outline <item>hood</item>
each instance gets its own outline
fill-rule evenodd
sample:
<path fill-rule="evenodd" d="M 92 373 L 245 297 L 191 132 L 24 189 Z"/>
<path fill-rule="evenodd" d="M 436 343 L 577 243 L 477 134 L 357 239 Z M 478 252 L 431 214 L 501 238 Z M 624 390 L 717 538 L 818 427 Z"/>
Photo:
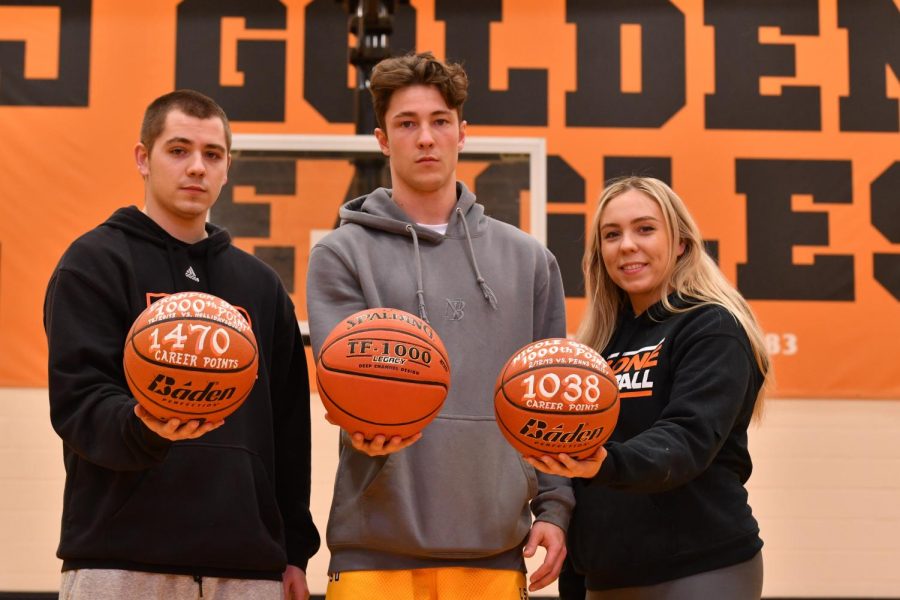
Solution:
<path fill-rule="evenodd" d="M 194 243 L 186 243 L 174 237 L 134 205 L 119 209 L 108 218 L 101 226 L 124 231 L 129 237 L 136 238 L 165 250 L 175 291 L 201 290 L 209 292 L 211 287 L 209 266 L 211 258 L 227 249 L 231 244 L 231 236 L 226 230 L 210 223 L 204 224 L 208 237 Z M 182 274 L 183 269 L 181 265 L 183 257 L 200 261 L 204 266 L 205 275 L 202 279 L 203 284 L 199 287 L 186 282 Z"/>
<path fill-rule="evenodd" d="M 171 246 L 184 248 L 193 256 L 200 256 L 211 252 L 215 254 L 227 248 L 231 242 L 231 236 L 226 230 L 210 223 L 206 223 L 205 227 L 208 237 L 193 244 L 189 244 L 173 237 L 147 215 L 135 206 L 117 209 L 102 225 L 117 229 L 161 247 Z"/>
<path fill-rule="evenodd" d="M 439 243 L 448 238 L 465 238 L 465 226 L 472 232 L 472 236 L 477 237 L 485 225 L 487 218 L 484 214 L 484 207 L 476 202 L 476 196 L 462 183 L 457 181 L 457 203 L 448 223 L 447 234 L 443 235 L 432 230 L 416 225 L 397 203 L 393 201 L 391 189 L 379 188 L 368 194 L 350 201 L 343 205 L 339 212 L 341 223 L 353 223 L 369 228 L 411 237 L 409 226 L 413 228 L 418 238 L 433 243 Z"/>
<path fill-rule="evenodd" d="M 484 214 L 484 207 L 476 202 L 476 198 L 462 182 L 456 182 L 457 203 L 450 217 L 445 235 L 415 224 L 393 199 L 391 189 L 379 188 L 368 194 L 347 202 L 339 211 L 341 225 L 352 223 L 368 228 L 408 237 L 411 241 L 417 276 L 417 287 L 416 292 L 419 317 L 428 322 L 425 306 L 421 256 L 419 249 L 420 239 L 437 245 L 448 239 L 464 240 L 474 279 L 479 286 L 486 302 L 496 310 L 498 306 L 496 296 L 480 273 L 471 238 L 480 236 L 487 224 L 488 218 Z"/>

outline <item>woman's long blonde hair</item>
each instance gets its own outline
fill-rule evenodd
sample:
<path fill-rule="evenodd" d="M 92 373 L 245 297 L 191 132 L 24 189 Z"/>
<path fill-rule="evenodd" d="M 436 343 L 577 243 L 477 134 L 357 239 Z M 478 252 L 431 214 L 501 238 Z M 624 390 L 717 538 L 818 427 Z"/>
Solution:
<path fill-rule="evenodd" d="M 631 176 L 611 181 L 602 193 L 594 216 L 582 265 L 587 299 L 585 315 L 577 334 L 578 340 L 601 351 L 611 339 L 620 310 L 628 300 L 626 293 L 612 281 L 605 267 L 601 252 L 600 220 L 604 209 L 609 202 L 629 190 L 638 190 L 659 205 L 670 240 L 669 266 L 670 285 L 662 288 L 660 299 L 667 310 L 674 312 L 690 310 L 698 305 L 680 309 L 672 306 L 667 297 L 671 289 L 680 296 L 700 300 L 702 304 L 717 304 L 729 311 L 746 332 L 758 366 L 765 379 L 757 399 L 754 414 L 760 416 L 764 394 L 770 381 L 770 362 L 762 331 L 748 303 L 723 275 L 718 267 L 704 249 L 699 229 L 679 196 L 665 183 L 655 178 Z M 683 242 L 684 252 L 678 256 L 678 247 Z"/>

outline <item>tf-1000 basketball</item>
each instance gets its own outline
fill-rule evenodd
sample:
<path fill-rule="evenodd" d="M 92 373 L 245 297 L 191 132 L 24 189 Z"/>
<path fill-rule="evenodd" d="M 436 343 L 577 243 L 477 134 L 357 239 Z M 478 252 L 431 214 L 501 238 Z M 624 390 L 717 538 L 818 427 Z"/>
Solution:
<path fill-rule="evenodd" d="M 449 391 L 450 381 L 450 363 L 445 347 L 435 331 L 427 322 L 405 311 L 388 308 L 374 308 L 358 312 L 346 318 L 333 329 L 322 345 L 317 361 L 316 372 L 319 395 L 331 419 L 349 433 L 362 432 L 366 440 L 378 435 L 408 437 L 420 431 L 437 416 Z"/>
<path fill-rule="evenodd" d="M 576 458 L 585 458 L 595 453 L 611 434 L 618 419 L 619 409 L 617 381 L 605 360 L 596 351 L 585 345 L 568 339 L 552 338 L 537 341 L 523 347 L 510 358 L 499 375 L 495 395 L 495 415 L 501 431 L 508 441 L 523 455 L 534 457 L 564 453 Z"/>
<path fill-rule="evenodd" d="M 194 419 L 217 421 L 226 417 L 241 406 L 255 383 L 258 365 L 257 343 L 249 323 L 240 311 L 226 301 L 214 295 L 198 292 L 182 292 L 167 296 L 153 303 L 137 317 L 127 337 L 123 362 L 127 382 L 137 401 L 150 413 L 160 419 L 178 418 L 182 421 Z"/>

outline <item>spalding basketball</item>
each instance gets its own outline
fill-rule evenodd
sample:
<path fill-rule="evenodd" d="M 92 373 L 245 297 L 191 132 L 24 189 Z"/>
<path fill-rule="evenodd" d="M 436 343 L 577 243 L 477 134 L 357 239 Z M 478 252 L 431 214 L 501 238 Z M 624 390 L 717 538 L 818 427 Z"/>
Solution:
<path fill-rule="evenodd" d="M 605 360 L 589 346 L 567 339 L 552 338 L 537 341 L 523 347 L 510 358 L 499 375 L 495 395 L 495 415 L 501 431 L 508 441 L 523 455 L 533 457 L 565 453 L 575 458 L 585 458 L 595 453 L 612 433 L 618 418 L 619 406 L 617 381 Z"/>
<path fill-rule="evenodd" d="M 226 301 L 213 295 L 199 292 L 180 292 L 157 300 L 139 315 L 128 334 L 123 359 L 127 382 L 137 401 L 151 414 L 163 420 L 169 419 L 218 421 L 228 416 L 242 404 L 255 383 L 258 364 L 257 343 L 249 323 L 240 311 Z"/>
<path fill-rule="evenodd" d="M 341 321 L 326 338 L 318 355 L 316 373 L 319 395 L 331 419 L 349 433 L 362 432 L 366 440 L 378 435 L 408 437 L 422 430 L 440 411 L 450 387 L 450 366 L 447 353 L 438 335 L 427 322 L 407 312 L 389 308 L 374 308 L 358 312 Z"/>

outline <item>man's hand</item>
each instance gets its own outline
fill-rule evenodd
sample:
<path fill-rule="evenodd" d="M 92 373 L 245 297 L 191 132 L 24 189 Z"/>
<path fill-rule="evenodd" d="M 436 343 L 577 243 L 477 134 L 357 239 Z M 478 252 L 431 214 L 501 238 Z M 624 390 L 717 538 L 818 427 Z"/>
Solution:
<path fill-rule="evenodd" d="M 538 546 L 543 546 L 546 550 L 546 555 L 543 563 L 530 577 L 529 592 L 535 592 L 545 587 L 557 579 L 567 552 L 565 542 L 565 532 L 559 527 L 546 521 L 536 521 L 532 526 L 527 542 L 523 550 L 524 556 L 530 558 L 534 555 Z"/>
<path fill-rule="evenodd" d="M 144 409 L 139 403 L 134 406 L 134 414 L 143 422 L 145 426 L 158 435 L 172 441 L 198 438 L 224 424 L 224 420 L 213 422 L 197 420 L 190 420 L 183 423 L 178 418 L 173 418 L 166 421 L 161 421 Z"/>
<path fill-rule="evenodd" d="M 556 475 L 573 478 L 593 478 L 599 471 L 607 455 L 606 449 L 601 446 L 595 454 L 579 461 L 564 453 L 560 453 L 554 457 L 546 455 L 539 458 L 527 457 L 524 459 L 536 469 L 547 474 Z"/>
<path fill-rule="evenodd" d="M 306 579 L 305 572 L 297 566 L 291 565 L 287 565 L 282 577 L 285 600 L 308 600 L 310 596 Z"/>
<path fill-rule="evenodd" d="M 356 432 L 351 435 L 351 441 L 353 446 L 356 450 L 364 453 L 371 457 L 388 455 L 403 449 L 421 439 L 422 433 L 417 433 L 412 436 L 405 438 L 398 436 L 394 436 L 389 439 L 382 435 L 377 435 L 371 440 L 366 440 L 361 432 Z"/>
<path fill-rule="evenodd" d="M 398 436 L 389 437 L 380 434 L 375 436 L 370 440 L 366 440 L 362 432 L 355 432 L 350 435 L 352 446 L 358 451 L 366 454 L 371 457 L 388 455 L 403 449 L 418 441 L 422 436 L 421 432 L 405 438 Z M 331 418 L 326 411 L 325 417 L 328 422 L 332 424 L 337 425 Z"/>

